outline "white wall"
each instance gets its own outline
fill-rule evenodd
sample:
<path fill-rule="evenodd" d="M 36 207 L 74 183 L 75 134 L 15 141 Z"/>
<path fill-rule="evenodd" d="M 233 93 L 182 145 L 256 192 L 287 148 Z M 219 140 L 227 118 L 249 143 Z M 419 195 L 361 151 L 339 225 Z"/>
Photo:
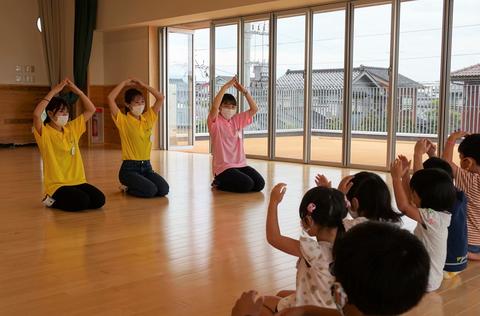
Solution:
<path fill-rule="evenodd" d="M 48 80 L 47 71 L 42 43 L 41 34 L 38 30 L 36 25 L 36 21 L 38 17 L 38 10 L 37 1 L 33 0 L 1 0 L 0 3 L 0 72 L 0 84 L 48 85 Z M 33 65 L 36 71 L 31 74 L 35 76 L 35 82 L 31 83 L 21 82 L 16 82 L 16 65 Z"/>
<path fill-rule="evenodd" d="M 106 32 L 103 34 L 104 56 L 104 85 L 113 85 L 130 77 L 136 77 L 145 82 L 148 82 L 148 64 L 149 58 L 148 27 L 139 27 L 118 31 Z M 96 76 L 99 77 L 98 73 Z"/>

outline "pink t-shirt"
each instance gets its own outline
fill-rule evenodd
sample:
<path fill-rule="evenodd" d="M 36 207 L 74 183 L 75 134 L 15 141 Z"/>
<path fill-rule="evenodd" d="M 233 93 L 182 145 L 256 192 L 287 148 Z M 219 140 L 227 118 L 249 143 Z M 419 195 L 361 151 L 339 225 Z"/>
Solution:
<path fill-rule="evenodd" d="M 246 161 L 243 144 L 242 133 L 243 128 L 251 124 L 253 120 L 248 110 L 247 111 L 234 115 L 230 120 L 226 120 L 222 115 L 218 114 L 217 118 L 215 119 L 208 118 L 208 127 L 212 146 L 213 164 L 213 172 L 215 176 L 230 168 L 239 168 L 247 166 Z"/>

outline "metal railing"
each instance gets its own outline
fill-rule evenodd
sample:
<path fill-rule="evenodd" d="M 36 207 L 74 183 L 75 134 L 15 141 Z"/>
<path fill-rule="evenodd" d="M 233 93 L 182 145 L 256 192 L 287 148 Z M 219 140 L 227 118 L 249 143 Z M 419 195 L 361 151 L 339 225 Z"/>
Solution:
<path fill-rule="evenodd" d="M 438 128 L 439 94 L 439 85 L 423 85 L 418 87 L 398 88 L 398 96 L 396 109 L 398 114 L 397 136 L 404 137 L 436 137 Z M 378 135 L 386 135 L 388 90 L 381 87 L 354 87 L 352 93 L 352 102 L 351 125 L 353 134 L 369 136 Z M 459 129 L 480 133 L 480 85 L 465 85 L 452 83 L 450 89 L 450 105 L 447 130 L 450 132 Z M 343 126 L 342 118 L 343 106 L 343 88 L 330 88 L 314 87 L 312 95 L 312 103 L 311 126 L 313 134 L 341 134 Z M 276 94 L 277 134 L 302 134 L 304 123 L 304 88 L 288 89 L 277 85 Z M 246 137 L 258 135 L 263 136 L 268 134 L 268 88 L 249 88 L 251 94 L 259 106 L 259 110 L 252 123 L 245 131 Z M 196 86 L 195 127 L 196 136 L 208 136 L 207 120 L 210 104 L 209 86 L 204 84 Z M 177 125 L 188 123 L 186 119 L 188 108 L 180 106 L 177 110 Z M 182 92 L 177 94 L 177 102 L 181 103 L 180 97 L 187 95 Z"/>

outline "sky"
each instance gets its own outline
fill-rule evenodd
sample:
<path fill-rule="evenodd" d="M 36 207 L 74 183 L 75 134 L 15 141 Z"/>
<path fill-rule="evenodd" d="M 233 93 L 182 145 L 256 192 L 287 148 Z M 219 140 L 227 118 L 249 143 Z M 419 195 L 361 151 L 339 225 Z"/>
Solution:
<path fill-rule="evenodd" d="M 439 82 L 440 74 L 442 11 L 443 0 L 418 0 L 401 2 L 400 21 L 399 73 L 419 82 Z M 353 59 L 354 68 L 361 65 L 389 68 L 391 4 L 365 7 L 354 8 L 354 36 Z M 453 24 L 451 71 L 454 71 L 480 62 L 480 0 L 455 0 Z M 343 68 L 345 12 L 341 11 L 323 12 L 314 14 L 313 53 L 312 60 L 314 69 Z M 304 58 L 305 16 L 295 16 L 293 17 L 279 17 L 277 24 L 277 77 L 283 75 L 287 69 L 297 70 L 304 69 Z M 237 25 L 216 27 L 216 75 L 235 75 L 237 64 Z M 268 21 L 254 22 L 253 29 L 261 31 L 251 35 L 249 51 L 249 62 L 268 62 Z M 204 67 L 197 67 L 196 76 L 198 81 L 206 79 L 205 72 L 209 64 L 209 29 L 194 31 L 195 63 Z M 188 56 L 185 52 L 188 42 L 180 39 L 175 41 L 170 40 L 170 59 L 169 64 L 170 76 L 176 78 L 185 76 L 187 68 L 186 60 Z M 252 25 L 246 25 L 246 30 L 252 30 Z"/>

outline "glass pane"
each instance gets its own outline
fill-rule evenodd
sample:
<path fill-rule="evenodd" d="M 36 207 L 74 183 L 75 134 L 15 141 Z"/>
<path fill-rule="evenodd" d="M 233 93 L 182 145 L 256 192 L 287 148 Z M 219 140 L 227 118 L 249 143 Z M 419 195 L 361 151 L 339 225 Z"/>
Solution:
<path fill-rule="evenodd" d="M 192 63 L 192 34 L 168 32 L 168 105 L 169 109 L 168 114 L 169 144 L 171 147 L 182 146 L 193 146 L 192 87 L 192 74 L 193 70 Z"/>
<path fill-rule="evenodd" d="M 234 76 L 237 76 L 237 24 L 232 24 L 234 25 L 219 26 L 215 28 L 215 92 L 218 92 L 223 85 Z M 226 92 L 237 96 L 237 92 L 235 88 L 232 87 Z"/>
<path fill-rule="evenodd" d="M 210 52 L 210 29 L 208 28 L 195 30 L 194 35 L 194 52 L 195 74 L 195 139 L 193 151 L 203 153 L 209 153 L 209 136 L 207 126 L 207 119 L 210 108 L 210 84 L 209 80 Z"/>
<path fill-rule="evenodd" d="M 439 87 L 440 74 L 442 27 L 442 1 L 432 0 L 417 0 L 415 1 L 403 1 L 401 5 L 400 24 L 399 73 L 396 105 L 398 113 L 396 153 L 406 155 L 409 159 L 413 157 L 415 142 L 421 138 L 429 138 L 433 143 L 438 144 Z"/>
<path fill-rule="evenodd" d="M 276 77 L 276 128 L 275 151 L 275 157 L 284 158 L 303 159 L 304 104 L 305 36 L 305 15 L 281 18 L 277 19 L 277 45 L 276 50 L 277 54 Z"/>
<path fill-rule="evenodd" d="M 352 164 L 356 164 L 376 166 L 386 166 L 387 148 L 387 112 L 389 81 L 390 32 L 391 26 L 391 4 L 363 7 L 356 7 L 354 13 L 354 29 L 352 95 L 351 126 L 352 130 L 351 153 L 350 159 Z"/>
<path fill-rule="evenodd" d="M 342 141 L 343 119 L 344 67 L 344 50 L 345 10 L 340 11 L 315 13 L 313 19 L 313 44 L 312 99 L 311 128 L 312 129 L 311 144 L 311 160 L 334 162 L 342 163 Z"/>
<path fill-rule="evenodd" d="M 244 145 L 246 154 L 267 156 L 268 152 L 268 100 L 269 78 L 269 20 L 262 20 L 264 21 L 246 22 L 244 26 L 244 84 L 247 88 L 258 105 L 259 109 L 253 120 L 253 124 L 247 127 L 244 131 Z M 249 107 L 245 99 L 245 110 Z"/>
<path fill-rule="evenodd" d="M 471 133 L 480 133 L 480 27 L 480 22 L 479 18 L 480 6 L 480 1 L 476 0 L 455 0 L 453 11 L 453 25 L 452 44 L 450 98 L 449 120 L 447 128 L 449 134 L 453 131 L 459 129 L 467 131 Z M 456 150 L 453 159 L 459 164 L 459 158 Z"/>

